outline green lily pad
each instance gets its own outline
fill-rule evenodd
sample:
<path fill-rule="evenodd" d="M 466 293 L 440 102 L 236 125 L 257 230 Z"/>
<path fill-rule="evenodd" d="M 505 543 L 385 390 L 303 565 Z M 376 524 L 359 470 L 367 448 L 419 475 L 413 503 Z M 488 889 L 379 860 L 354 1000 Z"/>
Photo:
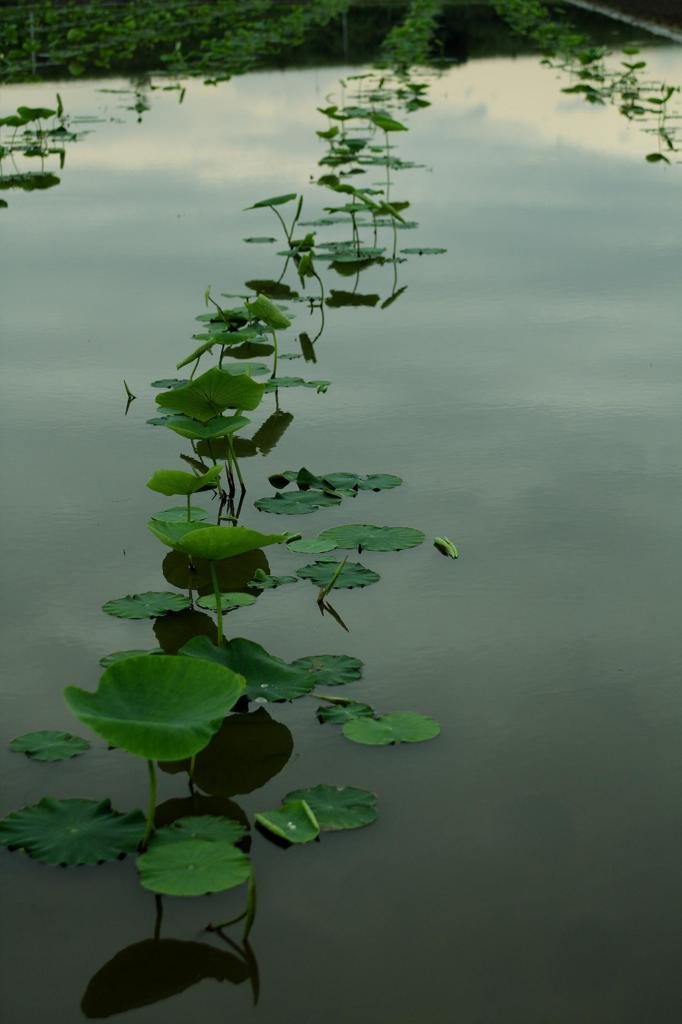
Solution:
<path fill-rule="evenodd" d="M 433 247 L 412 247 L 408 248 L 404 248 L 399 251 L 403 254 L 417 255 L 438 254 L 443 254 L 447 252 L 447 248 Z"/>
<path fill-rule="evenodd" d="M 219 892 L 238 886 L 248 880 L 251 872 L 249 860 L 243 852 L 229 842 L 201 839 L 188 839 L 183 841 L 163 842 L 152 841 L 147 851 L 138 857 L 137 864 L 140 882 L 143 888 L 159 894 L 178 896 L 197 896 L 213 892 Z"/>
<path fill-rule="evenodd" d="M 153 845 L 183 842 L 194 839 L 234 844 L 238 842 L 245 836 L 247 831 L 243 824 L 233 818 L 208 814 L 178 818 L 171 824 L 158 829 L 154 832 Z"/>
<path fill-rule="evenodd" d="M 310 673 L 315 686 L 321 685 L 332 686 L 345 685 L 359 679 L 362 674 L 363 661 L 347 655 L 324 655 L 309 656 L 295 660 L 292 665 L 305 670 Z"/>
<path fill-rule="evenodd" d="M 244 680 L 224 666 L 196 660 L 166 655 L 158 655 L 151 657 L 128 658 L 112 665 L 104 672 L 94 693 L 71 686 L 64 691 L 66 703 L 77 718 L 110 743 L 131 753 L 152 760 L 174 760 L 192 756 L 204 748 L 219 728 L 223 720 L 244 691 Z"/>
<path fill-rule="evenodd" d="M 190 495 L 206 487 L 216 487 L 222 471 L 222 466 L 215 466 L 203 475 L 198 476 L 178 470 L 157 470 L 147 482 L 147 488 L 167 496 L 176 495 Z"/>
<path fill-rule="evenodd" d="M 13 849 L 21 849 L 31 857 L 44 863 L 70 865 L 94 864 L 117 858 L 136 849 L 144 835 L 145 817 L 140 811 L 123 814 L 113 811 L 109 800 L 100 801 L 79 799 L 57 800 L 45 797 L 36 804 L 11 813 L 0 822 L 0 844 Z"/>
<path fill-rule="evenodd" d="M 161 524 L 176 523 L 182 523 L 186 524 L 188 520 L 188 511 L 189 511 L 189 522 L 200 522 L 208 519 L 208 512 L 203 508 L 192 506 L 188 510 L 187 505 L 175 506 L 169 509 L 158 512 L 152 515 L 151 519 Z"/>
<path fill-rule="evenodd" d="M 221 610 L 224 612 L 232 610 L 240 607 L 244 607 L 255 604 L 257 598 L 250 594 L 239 592 L 220 593 Z M 211 594 L 198 599 L 197 603 L 199 607 L 212 611 L 216 610 L 217 603 L 215 594 Z"/>
<path fill-rule="evenodd" d="M 361 588 L 378 582 L 380 578 L 379 574 L 367 568 L 360 563 L 349 562 L 345 564 L 334 584 L 334 589 L 346 589 Z M 316 562 L 305 566 L 296 571 L 300 578 L 307 579 L 319 587 L 325 587 L 330 583 L 341 563 L 334 561 L 327 561 L 317 560 Z"/>
<path fill-rule="evenodd" d="M 318 537 L 319 538 L 303 538 L 289 542 L 286 547 L 292 551 L 299 553 L 324 553 L 335 549 L 336 545 L 333 541 Z"/>
<path fill-rule="evenodd" d="M 286 795 L 282 803 L 286 805 L 294 801 L 305 801 L 315 815 L 321 831 L 334 831 L 364 827 L 374 822 L 377 818 L 376 803 L 376 795 L 370 791 L 350 786 L 336 786 L 320 784 L 312 788 L 296 790 Z"/>
<path fill-rule="evenodd" d="M 292 576 L 278 576 L 266 574 L 263 570 L 257 570 L 254 578 L 250 581 L 249 586 L 255 589 L 275 589 L 281 586 L 299 582 L 298 577 Z"/>
<path fill-rule="evenodd" d="M 320 393 L 326 393 L 332 381 L 324 380 L 315 380 L 307 381 L 300 377 L 284 377 L 280 376 L 275 378 L 271 378 L 265 385 L 266 394 L 282 388 L 304 387 L 309 389 L 313 389 Z"/>
<path fill-rule="evenodd" d="M 312 841 L 319 836 L 320 827 L 312 810 L 304 800 L 297 800 L 282 804 L 279 809 L 256 814 L 255 819 L 265 830 L 291 843 L 302 844 Z"/>
<path fill-rule="evenodd" d="M 396 475 L 390 474 L 368 474 L 365 478 L 358 481 L 358 485 L 361 490 L 368 490 L 379 491 L 393 488 L 402 484 L 402 479 Z"/>
<path fill-rule="evenodd" d="M 341 502 L 342 497 L 315 490 L 286 493 L 279 493 L 272 497 L 261 498 L 254 502 L 255 507 L 261 511 L 276 514 L 290 515 L 311 513 L 321 508 L 334 506 Z"/>
<path fill-rule="evenodd" d="M 185 537 L 192 532 L 207 529 L 206 523 L 202 521 L 178 521 L 174 522 L 160 521 L 153 518 L 147 522 L 148 529 L 163 543 L 172 548 L 183 550 L 182 543 Z"/>
<path fill-rule="evenodd" d="M 334 704 L 330 706 L 321 706 L 317 708 L 316 715 L 321 724 L 343 724 L 356 718 L 363 717 L 373 718 L 374 714 L 374 709 L 369 705 L 359 702 L 350 701 L 343 704 Z"/>
<path fill-rule="evenodd" d="M 386 745 L 403 742 L 408 743 L 422 742 L 435 738 L 440 732 L 440 725 L 430 717 L 414 713 L 391 713 L 376 719 L 359 717 L 347 722 L 343 727 L 343 736 L 357 743 L 368 745 Z"/>
<path fill-rule="evenodd" d="M 194 531 L 183 539 L 181 548 L 196 557 L 214 561 L 230 558 L 274 544 L 281 543 L 286 540 L 286 534 L 265 534 L 243 527 L 222 527 L 214 526 Z"/>
<path fill-rule="evenodd" d="M 165 419 L 162 425 L 183 437 L 193 440 L 210 440 L 221 437 L 230 436 L 249 424 L 250 420 L 244 416 L 238 415 L 228 417 L 224 416 L 217 416 L 204 423 L 186 416 L 176 415 Z"/>
<path fill-rule="evenodd" d="M 423 542 L 425 538 L 424 533 L 416 529 L 407 527 L 380 527 L 363 524 L 355 524 L 335 527 L 321 532 L 320 537 L 334 542 L 339 549 L 351 549 L 375 551 L 399 551 L 417 546 Z"/>
<path fill-rule="evenodd" d="M 204 422 L 208 421 L 219 415 L 228 407 L 251 410 L 256 408 L 260 403 L 263 395 L 263 385 L 256 382 L 247 376 L 236 376 L 217 367 L 213 368 L 183 387 L 177 387 L 157 395 L 156 401 L 159 406 Z"/>
<path fill-rule="evenodd" d="M 102 668 L 107 668 L 111 665 L 129 658 L 134 657 L 148 656 L 163 653 L 163 649 L 159 647 L 150 650 L 136 649 L 114 652 L 101 658 L 99 662 Z"/>
<path fill-rule="evenodd" d="M 170 592 L 145 592 L 140 594 L 128 595 L 122 598 L 109 601 L 102 606 L 102 610 L 108 614 L 121 618 L 136 619 L 153 618 L 164 615 L 171 611 L 179 611 L 190 607 L 191 602 L 187 597 Z"/>
<path fill-rule="evenodd" d="M 304 696 L 313 689 L 315 681 L 309 671 L 291 665 L 282 659 L 271 655 L 260 645 L 244 638 L 237 638 L 220 646 L 215 645 L 207 636 L 201 636 L 192 639 L 182 647 L 179 653 L 188 657 L 204 659 L 227 667 L 246 679 L 246 696 L 251 700 L 261 699 L 269 702 L 290 701 Z"/>
<path fill-rule="evenodd" d="M 90 748 L 90 744 L 87 740 L 63 731 L 37 731 L 25 734 L 12 740 L 9 745 L 9 749 L 14 752 L 24 753 L 34 760 L 47 761 L 60 761 L 68 759 L 82 753 Z"/>
<path fill-rule="evenodd" d="M 183 386 L 189 383 L 188 378 L 165 378 L 163 379 L 159 379 L 151 382 L 150 386 L 159 389 L 169 389 Z"/>

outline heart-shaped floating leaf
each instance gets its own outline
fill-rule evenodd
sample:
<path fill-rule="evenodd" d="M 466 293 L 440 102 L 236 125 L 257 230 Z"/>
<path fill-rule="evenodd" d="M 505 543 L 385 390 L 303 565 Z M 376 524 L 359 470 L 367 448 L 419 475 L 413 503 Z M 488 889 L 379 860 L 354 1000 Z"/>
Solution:
<path fill-rule="evenodd" d="M 97 691 L 90 692 L 74 687 L 65 688 L 65 700 L 74 715 L 110 743 L 131 753 L 152 760 L 174 760 L 192 756 L 204 748 L 219 728 L 223 720 L 244 691 L 244 680 L 226 667 L 202 661 L 165 655 L 131 658 L 112 664 L 101 677 Z"/>
<path fill-rule="evenodd" d="M 368 745 L 387 745 L 395 743 L 411 743 L 427 741 L 436 737 L 440 732 L 440 725 L 430 717 L 414 713 L 391 713 L 376 719 L 357 717 L 343 725 L 343 733 L 346 738 L 358 743 Z"/>
<path fill-rule="evenodd" d="M 60 761 L 68 759 L 82 753 L 90 748 L 90 744 L 87 740 L 63 731 L 37 731 L 25 734 L 12 740 L 9 745 L 9 749 L 14 752 L 24 753 L 34 760 L 47 761 Z"/>
<path fill-rule="evenodd" d="M 282 309 L 276 305 L 266 295 L 258 294 L 255 299 L 246 303 L 249 313 L 252 317 L 260 320 L 272 329 L 286 329 L 291 325 L 291 321 Z"/>
<path fill-rule="evenodd" d="M 298 578 L 294 576 L 275 576 L 267 574 L 262 570 L 257 570 L 254 578 L 250 581 L 249 586 L 255 589 L 275 589 L 281 586 L 299 582 Z"/>
<path fill-rule="evenodd" d="M 172 548 L 184 550 L 181 546 L 181 543 L 188 534 L 194 531 L 203 530 L 207 528 L 205 522 L 199 521 L 179 521 L 173 522 L 159 521 L 153 518 L 147 523 L 148 529 L 163 543 Z"/>
<path fill-rule="evenodd" d="M 216 487 L 222 470 L 222 466 L 215 466 L 203 475 L 198 476 L 177 470 L 157 470 L 147 482 L 147 488 L 167 496 L 176 495 L 190 495 L 206 487 Z"/>
<path fill-rule="evenodd" d="M 206 520 L 208 516 L 208 512 L 203 508 L 192 506 L 188 509 L 186 505 L 173 507 L 156 513 L 151 517 L 153 521 L 163 524 L 174 523 L 182 523 L 186 524 L 188 520 L 188 511 L 190 522 L 200 522 Z"/>
<path fill-rule="evenodd" d="M 206 814 L 177 819 L 170 825 L 157 829 L 154 834 L 153 845 L 183 842 L 193 839 L 234 844 L 243 838 L 247 831 L 244 825 L 232 818 L 221 816 Z"/>
<path fill-rule="evenodd" d="M 208 637 L 202 636 L 191 640 L 181 648 L 180 653 L 193 658 L 202 658 L 227 667 L 246 679 L 246 696 L 252 700 L 260 699 L 271 702 L 290 701 L 304 696 L 313 689 L 315 680 L 307 670 L 289 664 L 282 659 L 271 655 L 260 645 L 243 638 L 237 638 L 220 646 L 215 645 Z"/>
<path fill-rule="evenodd" d="M 109 800 L 100 801 L 77 799 L 58 800 L 45 798 L 36 804 L 11 813 L 0 823 L 0 843 L 12 849 L 21 849 L 33 858 L 48 864 L 78 865 L 93 864 L 114 859 L 137 848 L 144 834 L 145 816 L 139 811 L 123 814 L 113 811 Z"/>
<path fill-rule="evenodd" d="M 174 388 L 157 396 L 156 401 L 159 406 L 204 422 L 208 421 L 220 415 L 227 407 L 253 410 L 261 403 L 264 387 L 245 375 L 236 376 L 217 367 L 213 367 L 195 380 L 185 386 Z"/>
<path fill-rule="evenodd" d="M 111 665 L 128 659 L 132 657 L 136 657 L 149 656 L 164 653 L 162 648 L 149 649 L 151 650 L 136 649 L 114 652 L 101 658 L 99 662 L 102 668 L 107 668 Z"/>
<path fill-rule="evenodd" d="M 158 843 L 153 840 L 147 851 L 139 856 L 137 861 L 140 883 L 144 888 L 156 893 L 177 896 L 197 896 L 213 892 L 220 892 L 237 886 L 248 880 L 251 870 L 249 861 L 245 854 L 231 843 L 204 839 L 188 839 L 183 841 Z"/>
<path fill-rule="evenodd" d="M 106 602 L 101 608 L 108 614 L 122 618 L 136 619 L 153 618 L 164 615 L 171 611 L 179 611 L 190 607 L 191 602 L 187 597 L 170 592 L 145 592 L 140 594 L 130 595 Z"/>
<path fill-rule="evenodd" d="M 255 501 L 255 507 L 261 511 L 276 514 L 290 515 L 311 513 L 321 508 L 334 506 L 341 502 L 341 497 L 316 490 L 285 493 L 279 493 L 273 497 L 265 497 Z"/>
<path fill-rule="evenodd" d="M 359 563 L 350 562 L 345 564 L 335 581 L 334 585 L 335 589 L 347 589 L 360 588 L 378 582 L 380 575 Z M 334 561 L 325 561 L 319 560 L 297 570 L 297 574 L 300 578 L 307 579 L 319 587 L 326 587 L 334 577 L 341 563 Z"/>
<path fill-rule="evenodd" d="M 376 795 L 370 791 L 350 786 L 336 786 L 321 784 L 312 788 L 296 790 L 286 795 L 282 803 L 286 805 L 294 801 L 305 801 L 315 815 L 321 831 L 333 831 L 365 827 L 377 819 L 376 802 Z"/>
<path fill-rule="evenodd" d="M 183 437 L 193 440 L 210 440 L 231 435 L 249 424 L 250 420 L 243 416 L 237 415 L 228 417 L 224 416 L 217 416 L 204 423 L 186 416 L 177 415 L 168 417 L 164 420 L 163 425 Z"/>
<path fill-rule="evenodd" d="M 321 685 L 332 686 L 345 685 L 359 679 L 362 674 L 363 661 L 347 655 L 324 655 L 309 656 L 295 660 L 291 665 L 305 670 L 310 673 L 315 686 Z"/>
<path fill-rule="evenodd" d="M 287 546 L 289 550 L 299 553 L 324 553 L 335 549 L 336 545 L 333 541 L 318 537 L 319 538 L 303 538 L 289 542 Z"/>
<path fill-rule="evenodd" d="M 260 788 L 284 768 L 293 753 L 293 738 L 289 729 L 283 724 L 272 719 L 263 706 L 248 714 L 230 714 L 206 748 L 196 756 L 192 776 L 195 784 L 204 792 L 220 797 L 248 793 Z M 172 773 L 189 770 L 189 760 L 160 765 L 164 771 Z"/>
<path fill-rule="evenodd" d="M 399 551 L 417 546 L 423 542 L 425 538 L 424 533 L 416 529 L 407 527 L 381 527 L 364 524 L 352 524 L 327 529 L 320 534 L 320 538 L 330 540 L 340 549 L 351 549 L 375 551 Z"/>
<path fill-rule="evenodd" d="M 274 544 L 282 543 L 286 540 L 287 534 L 265 534 L 243 527 L 220 527 L 214 526 L 194 531 L 183 539 L 180 547 L 193 556 L 213 561 L 230 558 Z"/>
<path fill-rule="evenodd" d="M 349 701 L 342 704 L 333 704 L 330 706 L 321 706 L 317 708 L 316 715 L 321 724 L 329 723 L 342 725 L 351 720 L 360 717 L 366 717 L 373 718 L 374 714 L 374 710 L 371 706 L 359 702 Z"/>
<path fill-rule="evenodd" d="M 312 810 L 304 800 L 297 800 L 282 804 L 279 809 L 256 814 L 255 819 L 265 830 L 291 843 L 300 844 L 307 843 L 316 839 L 320 831 L 320 827 Z"/>
<path fill-rule="evenodd" d="M 252 595 L 240 592 L 220 593 L 221 610 L 224 612 L 238 608 L 253 605 L 257 599 Z M 211 594 L 198 599 L 197 604 L 201 607 L 208 610 L 215 611 L 217 603 L 215 594 Z"/>

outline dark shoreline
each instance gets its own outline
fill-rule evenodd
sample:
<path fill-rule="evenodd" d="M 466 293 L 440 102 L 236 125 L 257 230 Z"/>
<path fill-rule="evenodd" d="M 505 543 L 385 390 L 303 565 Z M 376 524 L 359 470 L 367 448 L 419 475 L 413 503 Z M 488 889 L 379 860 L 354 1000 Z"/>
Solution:
<path fill-rule="evenodd" d="M 594 0 L 595 7 L 605 9 L 610 8 L 615 12 L 620 12 L 625 15 L 665 27 L 682 31 L 682 0 Z"/>

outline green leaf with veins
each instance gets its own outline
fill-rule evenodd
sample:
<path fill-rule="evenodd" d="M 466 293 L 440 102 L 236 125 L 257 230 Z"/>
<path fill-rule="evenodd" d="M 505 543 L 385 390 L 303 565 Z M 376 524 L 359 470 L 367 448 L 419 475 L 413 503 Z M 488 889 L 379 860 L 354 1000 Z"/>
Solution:
<path fill-rule="evenodd" d="M 156 470 L 145 486 L 152 490 L 167 496 L 178 495 L 184 495 L 188 496 L 204 488 L 217 486 L 218 481 L 222 470 L 222 466 L 215 466 L 203 475 L 198 476 L 178 470 Z"/>
<path fill-rule="evenodd" d="M 141 887 L 159 894 L 178 896 L 199 896 L 207 893 L 220 892 L 240 885 L 249 879 L 251 871 L 249 859 L 244 853 L 231 843 L 205 839 L 190 839 L 174 842 L 158 842 L 153 839 L 148 849 L 137 858 L 137 865 Z"/>
<path fill-rule="evenodd" d="M 191 603 L 186 596 L 169 592 L 145 592 L 140 594 L 130 595 L 109 601 L 102 606 L 102 610 L 108 614 L 121 618 L 135 619 L 154 618 L 172 611 L 180 611 L 190 607 Z"/>
<path fill-rule="evenodd" d="M 11 751 L 25 754 L 32 759 L 42 761 L 62 761 L 73 757 L 84 752 L 90 748 L 90 744 L 87 740 L 63 731 L 38 731 L 27 733 L 12 740 L 8 746 Z"/>
<path fill-rule="evenodd" d="M 361 588 L 377 582 L 380 578 L 379 574 L 358 563 L 346 563 L 333 585 L 335 589 L 346 589 Z M 334 561 L 327 561 L 317 560 L 316 562 L 305 566 L 296 571 L 300 578 L 307 579 L 319 587 L 325 587 L 330 583 L 341 563 Z"/>
<path fill-rule="evenodd" d="M 313 688 L 315 681 L 309 672 L 268 653 L 262 646 L 244 638 L 236 638 L 218 647 L 206 635 L 192 639 L 181 648 L 179 653 L 188 657 L 207 660 L 227 667 L 246 679 L 246 696 L 251 700 L 261 699 L 270 702 L 291 701 L 307 695 Z"/>
<path fill-rule="evenodd" d="M 230 611 L 239 607 L 245 607 L 255 604 L 257 598 L 250 594 L 239 592 L 220 593 L 221 605 L 222 612 Z M 217 603 L 215 594 L 212 594 L 199 598 L 197 602 L 198 606 L 207 610 L 215 611 Z"/>
<path fill-rule="evenodd" d="M 70 865 L 95 864 L 117 858 L 136 849 L 144 834 L 145 816 L 139 811 L 123 814 L 113 811 L 109 800 L 100 801 L 79 799 L 57 800 L 45 797 L 36 804 L 11 813 L 0 822 L 0 844 L 13 849 L 21 849 L 31 857 L 44 863 Z"/>
<path fill-rule="evenodd" d="M 345 655 L 324 655 L 308 656 L 295 660 L 292 665 L 305 670 L 310 673 L 315 686 L 321 685 L 330 686 L 346 685 L 361 678 L 363 662 L 356 658 Z"/>
<path fill-rule="evenodd" d="M 425 536 L 423 532 L 413 528 L 403 527 L 381 527 L 364 524 L 353 524 L 331 528 L 322 532 L 319 537 L 333 541 L 338 549 L 381 551 L 399 551 L 417 546 L 424 541 Z"/>
<path fill-rule="evenodd" d="M 266 534 L 244 527 L 225 527 L 211 526 L 191 532 L 184 537 L 180 546 L 192 556 L 213 561 L 226 559 L 275 544 L 283 543 L 286 539 L 287 534 Z"/>
<path fill-rule="evenodd" d="M 186 504 L 157 512 L 150 517 L 156 522 L 164 524 L 175 523 L 187 523 L 188 510 Z M 189 513 L 191 522 L 198 522 L 206 520 L 209 514 L 205 509 L 195 506 L 190 506 Z"/>
<path fill-rule="evenodd" d="M 177 819 L 171 824 L 158 829 L 154 833 L 153 846 L 181 842 L 192 839 L 235 844 L 245 836 L 247 831 L 243 824 L 233 818 L 214 815 L 196 815 Z"/>
<path fill-rule="evenodd" d="M 350 701 L 343 704 L 333 704 L 329 706 L 321 706 L 317 708 L 316 715 L 320 723 L 343 724 L 356 718 L 363 717 L 373 718 L 374 714 L 374 709 L 369 705 L 359 702 Z"/>
<path fill-rule="evenodd" d="M 320 491 L 297 491 L 285 494 L 279 493 L 272 497 L 261 498 L 254 502 L 255 507 L 261 511 L 274 514 L 291 515 L 311 513 L 321 508 L 337 505 L 342 501 L 341 496 L 331 494 Z"/>
<path fill-rule="evenodd" d="M 356 718 L 343 725 L 343 735 L 354 742 L 366 745 L 387 745 L 397 743 L 413 743 L 431 740 L 440 733 L 440 726 L 433 718 L 416 713 L 391 713 L 375 719 Z"/>
<path fill-rule="evenodd" d="M 248 418 L 238 415 L 228 417 L 222 416 L 215 417 L 204 423 L 186 416 L 176 415 L 165 419 L 162 425 L 183 437 L 193 440 L 209 440 L 231 435 L 251 423 Z"/>
<path fill-rule="evenodd" d="M 283 801 L 284 805 L 297 801 L 305 801 L 315 815 L 321 831 L 336 831 L 364 827 L 374 822 L 377 818 L 376 803 L 376 795 L 370 791 L 350 786 L 337 786 L 320 784 L 312 788 L 295 790 L 285 796 Z"/>
<path fill-rule="evenodd" d="M 277 810 L 262 812 L 255 815 L 256 821 L 267 831 L 294 844 L 302 844 L 312 841 L 318 837 L 321 828 L 313 812 L 304 800 L 298 800 L 285 803 Z"/>
<path fill-rule="evenodd" d="M 219 415 L 228 407 L 251 410 L 256 408 L 260 403 L 263 395 L 263 385 L 256 382 L 247 376 L 231 374 L 217 367 L 213 368 L 183 387 L 178 387 L 157 395 L 156 401 L 159 406 L 204 422 L 208 421 Z"/>

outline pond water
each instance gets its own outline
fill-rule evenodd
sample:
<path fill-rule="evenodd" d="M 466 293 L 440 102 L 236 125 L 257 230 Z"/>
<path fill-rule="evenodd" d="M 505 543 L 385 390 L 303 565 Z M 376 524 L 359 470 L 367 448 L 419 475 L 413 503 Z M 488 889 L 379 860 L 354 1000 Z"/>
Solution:
<path fill-rule="evenodd" d="M 226 618 L 227 635 L 247 635 L 286 660 L 324 651 L 353 654 L 366 663 L 356 696 L 383 710 L 418 710 L 439 720 L 443 734 L 424 746 L 362 748 L 316 722 L 311 700 L 268 708 L 294 734 L 295 750 L 286 767 L 260 790 L 236 798 L 249 813 L 277 805 L 285 792 L 320 782 L 356 784 L 378 792 L 380 816 L 375 826 L 285 851 L 256 836 L 251 850 L 260 882 L 253 962 L 214 960 L 210 949 L 232 950 L 202 930 L 209 918 L 239 913 L 241 894 L 164 902 L 162 939 L 207 944 L 201 949 L 165 944 L 163 972 L 188 978 L 186 990 L 167 1000 L 143 944 L 155 934 L 155 899 L 137 886 L 134 859 L 65 871 L 6 854 L 4 994 L 8 1022 L 77 1021 L 88 985 L 87 1014 L 104 1017 L 146 1000 L 126 1017 L 132 1022 L 219 1020 L 506 1024 L 671 1024 L 680 1020 L 682 712 L 679 588 L 682 451 L 679 324 L 680 171 L 644 162 L 651 143 L 613 109 L 588 107 L 534 57 L 490 57 L 447 69 L 430 87 L 432 106 L 414 115 L 399 154 L 427 166 L 395 175 L 393 196 L 408 199 L 419 230 L 399 234 L 401 245 L 443 246 L 445 255 L 412 257 L 397 268 L 400 299 L 380 309 L 394 289 L 393 266 L 371 267 L 357 281 L 326 274 L 326 286 L 380 296 L 376 305 L 329 309 L 315 367 L 293 360 L 281 372 L 332 380 L 329 392 L 282 390 L 279 404 L 294 417 L 272 453 L 244 459 L 248 490 L 243 520 L 254 527 L 316 531 L 347 521 L 416 526 L 428 536 L 425 546 L 396 554 L 363 554 L 363 562 L 383 575 L 379 586 L 336 593 L 334 604 L 351 633 L 318 612 L 309 583 L 285 588 Z M 110 651 L 155 646 L 150 622 L 126 622 L 101 614 L 103 601 L 128 593 L 165 589 L 161 550 L 144 526 L 160 502 L 143 485 L 155 467 L 177 464 L 177 437 L 144 424 L 155 408 L 150 380 L 170 376 L 190 345 L 204 290 L 239 291 L 247 279 L 279 277 L 277 246 L 242 244 L 245 237 L 278 232 L 267 211 L 242 212 L 261 196 L 303 190 L 310 218 L 330 200 L 310 183 L 324 150 L 314 131 L 325 126 L 317 110 L 351 67 L 251 73 L 212 89 L 190 81 L 185 99 L 157 92 L 141 124 L 123 108 L 125 81 L 65 83 L 59 87 L 67 111 L 104 118 L 70 150 L 58 189 L 13 197 L 2 223 L 4 559 L 3 813 L 48 795 L 110 798 L 118 809 L 145 806 L 146 768 L 96 740 L 87 757 L 45 766 L 6 751 L 9 739 L 33 728 L 75 728 L 61 696 L 65 684 L 96 687 L 99 658 Z M 268 474 L 298 468 L 398 473 L 405 485 L 282 523 L 252 507 L 271 490 Z M 682 83 L 682 48 L 648 44 L 642 52 L 660 78 Z M 52 100 L 52 86 L 4 88 L 2 109 Z M 289 574 L 311 558 L 274 550 L 271 570 Z M 429 543 L 443 533 L 456 540 L 461 559 L 446 561 Z M 178 776 L 161 775 L 160 800 L 186 795 Z M 318 318 L 300 304 L 295 327 L 315 332 Z M 124 376 L 137 398 L 125 415 Z M 96 974 L 119 953 L 118 973 Z M 261 996 L 252 1008 L 256 969 Z"/>

